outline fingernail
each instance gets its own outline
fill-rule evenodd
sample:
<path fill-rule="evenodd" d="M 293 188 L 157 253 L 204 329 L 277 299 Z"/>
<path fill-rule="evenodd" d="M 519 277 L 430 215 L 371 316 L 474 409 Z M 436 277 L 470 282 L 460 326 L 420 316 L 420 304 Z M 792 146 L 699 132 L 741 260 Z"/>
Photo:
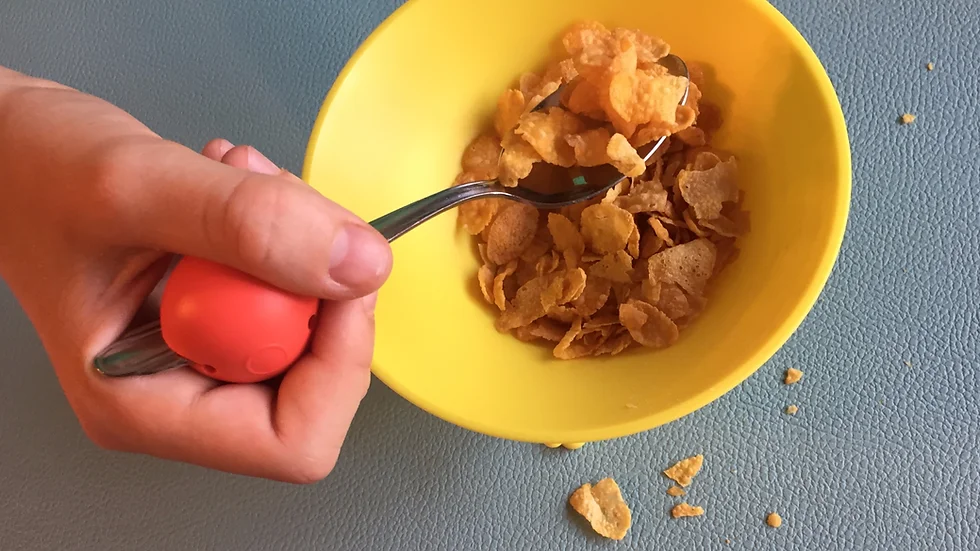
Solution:
<path fill-rule="evenodd" d="M 353 291 L 370 290 L 365 288 L 377 285 L 383 274 L 389 270 L 391 261 L 389 244 L 373 229 L 355 224 L 348 224 L 339 231 L 333 242 L 330 254 L 329 276 L 337 283 Z"/>
<path fill-rule="evenodd" d="M 247 153 L 248 159 L 248 170 L 259 173 L 273 175 L 279 173 L 281 169 L 257 150 L 252 147 L 248 147 Z"/>
<path fill-rule="evenodd" d="M 202 154 L 212 160 L 219 161 L 223 158 L 226 153 L 235 147 L 231 142 L 223 138 L 217 138 L 207 143 L 202 150 Z"/>

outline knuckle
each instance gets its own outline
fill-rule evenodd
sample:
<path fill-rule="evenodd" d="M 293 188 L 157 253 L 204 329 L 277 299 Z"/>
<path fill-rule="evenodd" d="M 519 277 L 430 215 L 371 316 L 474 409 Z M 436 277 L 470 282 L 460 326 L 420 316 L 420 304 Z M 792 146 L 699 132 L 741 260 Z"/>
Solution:
<path fill-rule="evenodd" d="M 281 240 L 284 231 L 283 220 L 290 215 L 288 191 L 286 187 L 251 175 L 246 177 L 235 187 L 225 202 L 222 211 L 222 220 L 219 226 L 225 234 L 225 238 L 230 242 L 241 261 L 249 265 L 262 265 L 268 263 L 275 252 L 275 244 Z"/>
<path fill-rule="evenodd" d="M 224 237 L 232 244 L 234 250 L 243 263 L 253 266 L 261 266 L 273 262 L 282 244 L 290 241 L 287 226 L 299 210 L 292 184 L 288 182 L 277 182 L 266 177 L 251 174 L 243 178 L 233 190 L 225 202 L 220 226 L 225 233 Z"/>
<path fill-rule="evenodd" d="M 125 216 L 133 211 L 128 203 L 132 194 L 126 192 L 138 178 L 147 159 L 152 156 L 146 141 L 125 136 L 106 140 L 93 147 L 86 157 L 87 161 L 83 166 L 86 173 L 85 181 L 91 186 L 85 191 L 112 215 Z"/>

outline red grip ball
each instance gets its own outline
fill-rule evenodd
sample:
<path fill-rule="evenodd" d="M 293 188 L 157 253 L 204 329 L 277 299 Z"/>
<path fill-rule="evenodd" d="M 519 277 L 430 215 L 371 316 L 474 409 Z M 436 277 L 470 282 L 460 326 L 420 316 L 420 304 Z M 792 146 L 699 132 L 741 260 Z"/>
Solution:
<path fill-rule="evenodd" d="M 284 371 L 301 356 L 309 340 L 319 303 L 318 299 L 301 296 L 281 290 L 235 269 L 194 257 L 184 257 L 179 261 L 166 284 L 161 301 L 161 329 L 164 340 L 173 351 L 190 361 L 192 367 L 201 373 L 218 380 L 235 383 L 252 383 L 272 378 Z"/>

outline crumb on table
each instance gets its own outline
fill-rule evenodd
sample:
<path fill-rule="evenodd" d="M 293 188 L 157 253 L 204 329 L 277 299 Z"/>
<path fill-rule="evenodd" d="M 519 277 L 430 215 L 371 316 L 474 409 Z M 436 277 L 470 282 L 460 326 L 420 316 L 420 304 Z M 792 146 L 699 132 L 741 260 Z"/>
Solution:
<path fill-rule="evenodd" d="M 784 383 L 788 385 L 796 383 L 802 379 L 803 373 L 801 370 L 794 368 L 790 368 L 785 372 Z"/>
<path fill-rule="evenodd" d="M 687 503 L 681 503 L 672 508 L 671 512 L 672 518 L 693 517 L 702 516 L 704 513 L 704 509 L 699 506 L 692 506 Z"/>
<path fill-rule="evenodd" d="M 900 118 L 901 123 L 907 125 L 913 123 L 916 119 L 916 115 L 909 113 L 904 113 Z"/>
<path fill-rule="evenodd" d="M 663 472 L 663 474 L 683 487 L 689 486 L 696 475 L 702 467 L 703 463 L 703 455 L 697 455 L 681 460 Z"/>
<path fill-rule="evenodd" d="M 798 411 L 799 410 L 798 406 L 794 405 L 790 405 L 785 408 L 785 413 L 789 415 L 795 415 Z"/>
<path fill-rule="evenodd" d="M 594 531 L 605 538 L 620 540 L 624 538 L 632 523 L 631 512 L 623 497 L 618 485 L 612 478 L 604 478 L 594 485 L 587 483 L 578 488 L 569 498 L 569 504 L 574 510 L 588 521 Z"/>
<path fill-rule="evenodd" d="M 675 485 L 667 488 L 667 494 L 673 497 L 678 497 L 686 495 L 686 492 L 680 487 Z"/>
<path fill-rule="evenodd" d="M 766 521 L 767 525 L 771 527 L 776 528 L 780 527 L 782 523 L 782 518 L 778 513 L 772 512 L 767 517 Z"/>
<path fill-rule="evenodd" d="M 926 69 L 929 71 L 933 71 L 935 67 L 933 63 L 932 62 L 928 62 L 926 65 Z"/>

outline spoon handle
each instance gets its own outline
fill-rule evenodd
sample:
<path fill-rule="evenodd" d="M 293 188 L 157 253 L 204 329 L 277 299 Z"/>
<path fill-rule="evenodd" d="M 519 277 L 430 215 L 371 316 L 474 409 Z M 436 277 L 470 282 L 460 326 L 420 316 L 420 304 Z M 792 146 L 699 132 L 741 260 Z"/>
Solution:
<path fill-rule="evenodd" d="M 369 223 L 390 242 L 433 217 L 460 204 L 479 198 L 494 195 L 506 195 L 499 192 L 490 181 L 478 181 L 459 185 L 442 190 L 378 218 Z"/>
<path fill-rule="evenodd" d="M 123 335 L 115 342 L 97 355 L 94 361 L 95 367 L 105 375 L 115 377 L 151 374 L 189 364 L 188 360 L 175 353 L 163 339 L 160 320 L 132 329 Z M 371 225 L 391 241 L 431 218 L 457 205 L 482 197 L 504 194 L 491 181 L 479 181 L 458 185 L 438 192 L 394 211 L 373 221 Z"/>

